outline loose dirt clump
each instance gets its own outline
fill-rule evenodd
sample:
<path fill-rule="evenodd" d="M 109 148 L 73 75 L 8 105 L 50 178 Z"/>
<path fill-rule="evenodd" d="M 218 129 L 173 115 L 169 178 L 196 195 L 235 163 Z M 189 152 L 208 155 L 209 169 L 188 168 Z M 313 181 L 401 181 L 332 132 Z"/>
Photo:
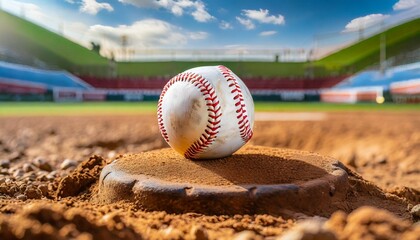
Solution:
<path fill-rule="evenodd" d="M 334 213 L 326 223 L 327 228 L 331 229 L 337 235 L 339 239 L 418 239 L 420 231 L 420 226 L 416 225 L 412 225 L 409 221 L 402 220 L 393 214 L 387 211 L 373 207 L 361 207 L 348 215 L 342 212 Z"/>
<path fill-rule="evenodd" d="M 106 164 L 106 160 L 100 156 L 94 155 L 87 160 L 83 162 L 70 174 L 62 179 L 59 183 L 56 195 L 57 198 L 75 196 L 84 191 L 91 186 L 94 182 L 98 180 L 100 174 L 102 169 Z"/>
<path fill-rule="evenodd" d="M 131 228 L 127 228 L 123 223 L 116 218 L 112 218 L 102 222 L 91 219 L 80 209 L 74 208 L 70 209 L 66 209 L 61 205 L 55 203 L 47 205 L 40 203 L 34 203 L 27 205 L 24 209 L 9 217 L 0 214 L 0 224 L 1 228 L 0 235 L 0 239 L 77 239 L 102 239 L 106 240 L 125 239 L 141 239 L 141 236 L 135 233 Z M 114 224 L 105 224 L 111 222 Z"/>
<path fill-rule="evenodd" d="M 298 223 L 281 237 L 280 240 L 295 239 L 311 239 L 334 240 L 369 239 L 397 239 L 414 240 L 418 239 L 420 231 L 420 226 L 416 225 L 412 225 L 409 221 L 402 220 L 395 215 L 387 211 L 373 207 L 364 206 L 356 210 L 349 214 L 339 211 L 333 214 L 329 220 L 315 219 L 306 220 Z"/>

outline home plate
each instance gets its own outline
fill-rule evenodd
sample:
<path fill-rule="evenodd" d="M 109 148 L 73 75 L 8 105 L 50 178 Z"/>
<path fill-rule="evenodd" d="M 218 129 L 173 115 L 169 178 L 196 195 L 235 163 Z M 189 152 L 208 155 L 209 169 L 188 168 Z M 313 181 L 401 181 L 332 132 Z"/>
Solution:
<path fill-rule="evenodd" d="M 327 216 L 338 209 L 340 202 L 344 201 L 349 187 L 346 168 L 339 162 L 332 158 L 309 152 L 286 149 L 252 146 L 247 146 L 232 156 L 221 159 L 194 161 L 186 159 L 171 149 L 164 149 L 134 154 L 124 155 L 103 169 L 100 180 L 98 199 L 105 204 L 123 200 L 131 201 L 146 210 L 155 210 L 179 213 L 194 212 L 208 214 L 251 214 L 258 213 L 279 214 L 285 211 L 298 211 L 305 214 Z"/>

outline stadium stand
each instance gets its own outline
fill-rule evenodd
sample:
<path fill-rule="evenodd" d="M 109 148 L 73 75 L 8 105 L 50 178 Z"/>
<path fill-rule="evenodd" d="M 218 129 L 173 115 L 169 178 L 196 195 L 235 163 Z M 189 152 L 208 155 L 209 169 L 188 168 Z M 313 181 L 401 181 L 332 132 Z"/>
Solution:
<path fill-rule="evenodd" d="M 22 94 L 43 94 L 47 93 L 47 86 L 43 84 L 31 83 L 32 82 L 14 80 L 6 79 L 0 79 L 0 93 Z"/>
<path fill-rule="evenodd" d="M 383 102 L 383 98 L 386 93 L 390 91 L 391 85 L 398 86 L 397 82 L 405 82 L 414 79 L 420 79 L 420 62 L 416 63 L 408 64 L 391 68 L 382 73 L 379 71 L 375 71 L 371 70 L 362 72 L 345 80 L 331 89 L 326 89 L 321 92 L 321 101 L 328 102 L 361 102 L 365 101 L 372 102 Z"/>
<path fill-rule="evenodd" d="M 2 62 L 0 60 L 0 100 L 43 100 L 66 101 L 102 101 L 106 100 L 107 93 L 104 91 L 96 89 L 70 73 L 63 71 L 44 70 L 17 64 Z"/>
<path fill-rule="evenodd" d="M 415 63 L 394 67 L 389 69 L 383 73 L 379 71 L 365 71 L 351 77 L 345 80 L 341 83 L 335 86 L 334 88 L 342 89 L 346 88 L 376 86 L 381 86 L 388 90 L 391 83 L 397 82 L 420 77 L 420 62 Z"/>
<path fill-rule="evenodd" d="M 420 78 L 416 79 L 414 79 L 406 81 L 402 81 L 393 83 L 390 86 L 390 91 L 393 101 L 399 103 L 420 103 Z"/>
<path fill-rule="evenodd" d="M 102 89 L 123 90 L 132 90 L 145 89 L 143 90 L 157 89 L 162 90 L 168 79 L 161 77 L 129 78 L 120 77 L 116 78 L 110 78 L 90 76 L 78 76 L 82 79 L 87 83 L 96 88 Z"/>
<path fill-rule="evenodd" d="M 280 77 L 274 78 L 252 77 L 242 77 L 242 79 L 248 87 L 256 100 L 270 100 L 293 101 L 315 101 L 319 100 L 319 90 L 325 88 L 330 88 L 343 80 L 347 76 L 334 76 L 332 77 L 322 77 L 310 79 L 306 78 L 285 78 Z M 156 100 L 164 86 L 170 78 L 162 77 L 140 77 L 134 78 L 124 77 L 110 78 L 91 76 L 80 76 L 78 77 L 98 89 L 106 91 L 112 100 L 136 101 L 141 100 Z"/>
<path fill-rule="evenodd" d="M 375 102 L 382 103 L 384 99 L 383 98 L 383 92 L 384 92 L 382 87 L 363 87 L 361 88 L 354 88 L 334 89 L 323 91 L 321 94 L 321 101 L 325 102 L 334 103 L 346 103 L 367 102 Z"/>
<path fill-rule="evenodd" d="M 86 90 L 93 89 L 93 87 L 67 72 L 63 71 L 59 71 L 43 70 L 17 64 L 2 62 L 0 62 L 0 81 L 9 80 L 17 80 L 24 81 L 46 85 L 49 90 L 55 87 L 73 88 Z"/>

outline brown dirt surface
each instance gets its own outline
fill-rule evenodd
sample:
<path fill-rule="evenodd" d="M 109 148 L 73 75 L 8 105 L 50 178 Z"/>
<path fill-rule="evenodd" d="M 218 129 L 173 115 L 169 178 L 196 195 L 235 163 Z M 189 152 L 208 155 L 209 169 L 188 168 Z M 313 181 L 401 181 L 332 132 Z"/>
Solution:
<path fill-rule="evenodd" d="M 420 228 L 416 218 L 407 216 L 409 212 L 416 216 L 419 202 L 420 180 L 420 115 L 416 113 L 329 113 L 324 121 L 277 121 L 256 122 L 255 135 L 250 144 L 313 151 L 339 160 L 347 166 L 352 189 L 349 194 L 348 206 L 327 218 L 306 215 L 298 212 L 286 212 L 280 215 L 257 214 L 253 215 L 206 215 L 194 213 L 172 214 L 161 211 L 146 211 L 128 202 L 101 205 L 93 200 L 97 190 L 97 183 L 101 169 L 121 154 L 135 153 L 168 147 L 160 136 L 154 115 L 130 116 L 73 117 L 5 117 L 0 119 L 0 239 L 209 239 L 254 239 L 281 236 L 299 226 L 302 220 L 309 219 L 322 222 L 313 227 L 304 227 L 305 231 L 312 228 L 314 234 L 323 234 L 334 239 L 418 239 Z M 365 206 L 375 206 L 380 209 L 373 209 Z M 401 205 L 405 205 L 406 211 L 402 210 Z"/>
<path fill-rule="evenodd" d="M 326 223 L 326 227 L 333 231 L 342 239 L 419 239 L 420 225 L 413 225 L 408 221 L 402 220 L 389 212 L 373 207 L 366 207 L 366 206 L 358 209 L 348 215 L 342 212 L 335 212 Z"/>
<path fill-rule="evenodd" d="M 148 176 L 157 177 L 162 180 L 181 183 L 194 183 L 206 185 L 221 186 L 240 184 L 270 184 L 297 183 L 319 178 L 333 172 L 331 163 L 337 160 L 314 153 L 310 153 L 287 149 L 272 148 L 253 146 L 249 146 L 243 148 L 230 157 L 220 159 L 210 160 L 192 161 L 185 158 L 171 149 L 170 148 L 146 152 L 139 154 L 131 154 L 120 157 L 115 165 L 115 169 L 120 169 L 129 174 L 143 174 Z"/>

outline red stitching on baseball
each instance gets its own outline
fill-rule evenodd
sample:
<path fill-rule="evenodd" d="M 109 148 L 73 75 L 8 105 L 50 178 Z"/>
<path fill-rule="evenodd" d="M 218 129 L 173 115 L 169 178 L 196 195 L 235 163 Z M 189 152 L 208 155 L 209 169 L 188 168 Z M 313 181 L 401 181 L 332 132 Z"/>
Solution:
<path fill-rule="evenodd" d="M 218 67 L 222 74 L 226 79 L 228 81 L 231 92 L 234 96 L 232 97 L 235 102 L 237 116 L 239 129 L 241 138 L 244 142 L 248 142 L 251 138 L 253 134 L 248 117 L 247 111 L 246 111 L 244 98 L 240 87 L 236 79 L 232 74 L 231 70 L 224 66 L 220 65 Z"/>
<path fill-rule="evenodd" d="M 204 96 L 206 103 L 208 114 L 208 123 L 204 131 L 199 138 L 188 148 L 184 154 L 185 158 L 192 159 L 198 154 L 202 152 L 206 149 L 213 143 L 219 132 L 220 126 L 220 117 L 222 116 L 221 107 L 218 100 L 217 96 L 213 87 L 205 78 L 198 74 L 187 72 L 178 75 L 171 79 L 165 86 L 160 97 L 158 104 L 158 109 L 157 111 L 159 128 L 165 141 L 169 143 L 169 138 L 163 122 L 162 109 L 162 104 L 163 98 L 168 90 L 174 83 L 179 82 L 188 82 L 192 84 L 197 87 Z"/>

